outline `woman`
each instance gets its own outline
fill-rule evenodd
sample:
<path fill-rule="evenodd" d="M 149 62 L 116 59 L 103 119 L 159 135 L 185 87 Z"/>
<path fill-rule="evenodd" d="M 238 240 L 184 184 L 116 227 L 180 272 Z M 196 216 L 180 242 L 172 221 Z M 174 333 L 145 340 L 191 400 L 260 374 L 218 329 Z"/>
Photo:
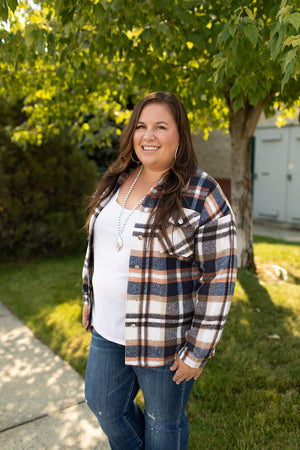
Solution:
<path fill-rule="evenodd" d="M 86 401 L 107 435 L 112 449 L 181 450 L 188 449 L 188 423 L 186 407 L 193 383 L 200 375 L 208 359 L 213 356 L 227 317 L 234 288 L 236 273 L 235 224 L 229 204 L 215 180 L 198 168 L 192 143 L 188 119 L 182 104 L 174 94 L 158 92 L 147 95 L 137 104 L 121 136 L 119 157 L 110 167 L 100 181 L 90 203 L 90 212 L 87 222 L 89 226 L 89 242 L 83 270 L 83 325 L 93 333 L 86 372 Z M 143 391 L 145 405 L 144 415 L 134 401 L 139 388 Z"/>

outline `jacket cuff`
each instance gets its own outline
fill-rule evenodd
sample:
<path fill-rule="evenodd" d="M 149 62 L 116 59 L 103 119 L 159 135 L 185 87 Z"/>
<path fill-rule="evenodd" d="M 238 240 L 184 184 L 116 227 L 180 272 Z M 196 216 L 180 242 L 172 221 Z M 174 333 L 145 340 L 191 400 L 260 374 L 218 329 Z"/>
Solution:
<path fill-rule="evenodd" d="M 90 305 L 90 301 L 89 300 L 88 295 L 85 295 L 84 293 L 83 298 L 83 304 L 86 305 Z"/>
<path fill-rule="evenodd" d="M 183 362 L 189 366 L 193 368 L 199 368 L 203 369 L 205 366 L 208 360 L 214 356 L 214 349 L 212 352 L 210 356 L 209 357 L 200 359 L 201 358 L 196 358 L 192 353 L 187 347 L 187 345 L 184 345 L 184 347 L 182 347 L 178 353 L 178 355 Z"/>

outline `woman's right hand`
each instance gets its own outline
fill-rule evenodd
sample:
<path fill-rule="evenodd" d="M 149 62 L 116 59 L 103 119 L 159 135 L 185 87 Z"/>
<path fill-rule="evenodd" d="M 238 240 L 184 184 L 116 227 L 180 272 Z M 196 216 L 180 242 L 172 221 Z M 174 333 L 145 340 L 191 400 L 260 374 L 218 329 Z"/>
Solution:
<path fill-rule="evenodd" d="M 82 323 L 84 327 L 88 332 L 92 333 L 93 327 L 90 325 L 88 325 L 89 319 L 90 309 L 90 305 L 83 304 L 82 317 Z"/>

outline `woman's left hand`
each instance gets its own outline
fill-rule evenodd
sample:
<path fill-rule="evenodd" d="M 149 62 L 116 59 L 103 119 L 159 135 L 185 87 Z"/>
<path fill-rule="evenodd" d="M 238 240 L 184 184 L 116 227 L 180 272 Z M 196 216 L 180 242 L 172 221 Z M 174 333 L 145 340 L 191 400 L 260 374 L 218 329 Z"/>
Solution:
<path fill-rule="evenodd" d="M 82 316 L 82 323 L 84 327 L 88 332 L 92 333 L 93 328 L 92 325 L 89 325 L 89 322 L 90 306 L 85 304 L 83 305 Z"/>
<path fill-rule="evenodd" d="M 201 374 L 203 369 L 197 368 L 193 368 L 184 363 L 179 357 L 177 354 L 175 360 L 173 364 L 170 368 L 170 370 L 175 371 L 176 371 L 173 377 L 173 381 L 177 383 L 178 385 L 184 380 L 188 381 L 192 379 L 197 380 L 197 379 L 200 375 Z"/>

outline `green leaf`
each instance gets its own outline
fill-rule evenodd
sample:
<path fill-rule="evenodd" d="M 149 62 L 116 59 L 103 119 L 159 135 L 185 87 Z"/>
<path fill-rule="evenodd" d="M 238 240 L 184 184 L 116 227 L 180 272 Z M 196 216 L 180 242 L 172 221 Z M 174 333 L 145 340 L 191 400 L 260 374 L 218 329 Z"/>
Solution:
<path fill-rule="evenodd" d="M 152 29 L 150 28 L 145 28 L 142 33 L 141 32 L 140 38 L 146 41 L 148 41 L 151 37 L 152 33 Z"/>
<path fill-rule="evenodd" d="M 253 22 L 253 20 L 246 16 L 247 17 L 243 17 L 242 21 L 247 24 L 252 24 Z"/>
<path fill-rule="evenodd" d="M 39 27 L 37 24 L 31 23 L 27 25 L 25 29 L 25 44 L 27 47 L 31 47 L 34 46 L 37 42 L 37 38 L 39 31 Z"/>
<path fill-rule="evenodd" d="M 259 37 L 259 33 L 257 27 L 254 25 L 249 24 L 244 27 L 244 35 L 250 40 L 253 45 L 256 45 Z"/>
<path fill-rule="evenodd" d="M 298 52 L 298 48 L 295 48 L 291 50 L 287 52 L 287 53 L 283 59 L 282 62 L 283 71 L 285 72 L 287 68 L 287 66 L 291 63 L 289 62 L 294 62 L 294 60 Z"/>
<path fill-rule="evenodd" d="M 82 59 L 80 55 L 76 54 L 72 55 L 72 56 L 71 60 L 76 70 L 77 68 L 77 71 L 80 67 L 82 62 Z"/>
<path fill-rule="evenodd" d="M 247 93 L 248 93 L 249 89 L 249 77 L 241 77 L 239 83 L 241 91 L 243 91 Z"/>
<path fill-rule="evenodd" d="M 257 106 L 258 102 L 261 100 L 262 96 L 261 90 L 257 89 L 253 92 L 250 92 L 249 99 L 250 104 Z"/>
<path fill-rule="evenodd" d="M 249 86 L 251 90 L 255 92 L 257 88 L 257 79 L 254 75 L 249 77 Z"/>
<path fill-rule="evenodd" d="M 234 37 L 235 33 L 236 35 L 237 27 L 237 23 L 233 21 L 232 21 L 228 23 L 228 30 L 231 36 Z"/>
<path fill-rule="evenodd" d="M 0 6 L 0 19 L 6 22 L 7 22 L 8 18 L 8 10 L 7 5 L 3 4 L 5 3 L 3 1 L 2 4 Z"/>
<path fill-rule="evenodd" d="M 237 97 L 241 92 L 241 87 L 239 82 L 239 78 L 238 80 L 237 78 L 231 89 L 230 90 L 230 98 L 233 99 Z"/>
<path fill-rule="evenodd" d="M 103 6 L 99 3 L 98 2 L 95 6 L 94 4 L 94 14 L 97 20 L 100 22 L 102 21 L 105 15 L 105 10 Z"/>
<path fill-rule="evenodd" d="M 274 40 L 273 37 L 270 41 L 269 46 L 272 58 L 273 58 L 274 61 L 278 56 L 281 50 L 283 41 L 285 37 L 285 32 L 283 28 L 278 33 L 274 34 Z M 278 37 L 275 36 L 278 34 Z"/>
<path fill-rule="evenodd" d="M 165 35 L 166 35 L 167 38 L 172 38 L 172 33 L 169 26 L 165 23 L 161 23 L 157 25 L 157 30 L 158 28 L 159 32 Z"/>
<path fill-rule="evenodd" d="M 291 23 L 297 31 L 300 27 L 300 13 L 298 12 L 294 13 L 289 16 L 289 23 Z"/>
<path fill-rule="evenodd" d="M 239 95 L 235 100 L 233 104 L 233 108 L 234 112 L 237 112 L 239 109 L 244 108 L 244 100 L 242 95 Z"/>
<path fill-rule="evenodd" d="M 216 70 L 214 74 L 214 82 L 217 87 L 222 81 L 226 72 L 226 68 L 227 62 L 226 58 L 223 57 L 222 53 L 217 54 L 213 59 L 212 66 Z M 200 78 L 199 76 L 198 81 Z"/>
<path fill-rule="evenodd" d="M 76 4 L 72 5 L 69 1 L 69 6 L 62 1 L 63 2 L 57 2 L 57 12 L 58 14 L 61 18 L 63 26 L 70 22 L 74 19 L 74 15 L 76 10 Z"/>
<path fill-rule="evenodd" d="M 0 19 L 6 22 L 8 19 L 8 14 L 9 8 L 14 13 L 18 5 L 18 0 L 1 0 L 0 7 Z"/>
<path fill-rule="evenodd" d="M 218 45 L 219 45 L 226 42 L 229 39 L 230 35 L 228 27 L 225 27 L 223 31 L 219 34 L 217 39 Z"/>
<path fill-rule="evenodd" d="M 216 71 L 214 77 L 214 82 L 215 86 L 219 86 L 222 82 L 224 78 L 225 72 L 224 68 L 223 67 L 219 67 Z"/>
<path fill-rule="evenodd" d="M 281 91 L 283 91 L 285 86 L 289 80 L 290 79 L 291 71 L 292 70 L 288 71 L 288 69 L 285 73 L 281 83 Z"/>
<path fill-rule="evenodd" d="M 247 14 L 251 20 L 255 21 L 255 16 L 253 12 L 247 7 L 245 7 L 245 10 Z"/>
<path fill-rule="evenodd" d="M 289 36 L 284 42 L 283 46 L 288 46 L 293 45 L 291 46 L 296 47 L 300 48 L 300 36 Z"/>
<path fill-rule="evenodd" d="M 272 58 L 274 59 L 277 57 L 279 49 L 276 49 L 276 45 L 278 41 L 278 39 L 277 35 L 279 35 L 280 29 L 281 27 L 280 22 L 276 22 L 274 27 L 274 24 L 272 24 L 271 29 L 270 39 L 268 43 L 268 47 L 270 51 Z"/>
<path fill-rule="evenodd" d="M 9 0 L 7 1 L 8 5 L 13 12 L 15 11 L 18 5 L 18 0 Z"/>

